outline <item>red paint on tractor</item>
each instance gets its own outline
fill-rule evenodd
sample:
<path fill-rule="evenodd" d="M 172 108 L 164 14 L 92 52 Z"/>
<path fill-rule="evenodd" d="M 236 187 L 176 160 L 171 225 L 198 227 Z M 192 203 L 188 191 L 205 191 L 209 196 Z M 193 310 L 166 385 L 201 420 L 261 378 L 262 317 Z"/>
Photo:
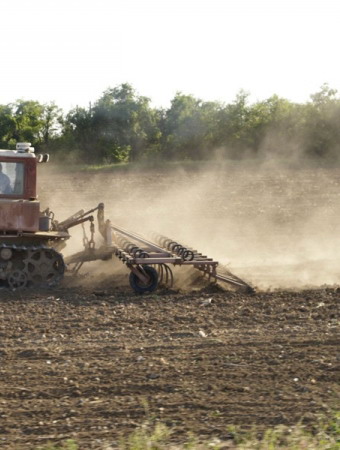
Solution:
<path fill-rule="evenodd" d="M 16 200 L 0 199 L 0 230 L 6 232 L 10 231 L 15 232 L 25 231 L 26 232 L 37 232 L 39 229 L 40 201 Z"/>

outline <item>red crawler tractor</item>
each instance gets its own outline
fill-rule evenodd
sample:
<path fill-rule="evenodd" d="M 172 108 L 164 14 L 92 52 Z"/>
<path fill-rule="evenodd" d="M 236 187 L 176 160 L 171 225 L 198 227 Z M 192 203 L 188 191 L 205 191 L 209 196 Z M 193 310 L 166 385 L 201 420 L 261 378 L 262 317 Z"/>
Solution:
<path fill-rule="evenodd" d="M 218 262 L 193 249 L 164 236 L 156 235 L 152 241 L 115 225 L 104 218 L 104 205 L 101 203 L 90 211 L 80 211 L 62 222 L 55 221 L 54 214 L 48 209 L 41 211 L 36 192 L 37 164 L 48 162 L 48 154 L 36 155 L 30 143 L 18 143 L 16 150 L 0 150 L 0 286 L 15 289 L 38 286 L 54 286 L 63 278 L 66 268 L 70 273 L 77 274 L 81 266 L 87 261 L 106 260 L 116 257 L 130 269 L 130 285 L 137 293 L 153 292 L 161 282 L 172 286 L 173 274 L 170 266 L 191 266 L 199 270 L 211 280 L 225 282 L 236 288 L 249 292 L 254 291 L 247 283 L 227 271 L 223 274 L 217 271 Z M 66 241 L 70 238 L 69 229 L 88 221 L 90 225 L 91 239 L 84 239 L 84 250 L 64 259 L 61 252 L 66 245 Z M 101 247 L 95 248 L 93 212 L 97 213 L 98 228 L 101 236 Z"/>

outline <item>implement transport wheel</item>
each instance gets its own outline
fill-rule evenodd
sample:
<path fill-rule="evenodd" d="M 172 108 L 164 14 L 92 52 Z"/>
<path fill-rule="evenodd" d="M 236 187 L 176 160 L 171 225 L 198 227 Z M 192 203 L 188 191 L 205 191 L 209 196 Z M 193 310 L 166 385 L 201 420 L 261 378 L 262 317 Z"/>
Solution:
<path fill-rule="evenodd" d="M 145 273 L 149 279 L 146 283 L 142 282 L 134 272 L 130 272 L 129 280 L 131 288 L 137 293 L 153 292 L 157 288 L 158 284 L 158 273 L 153 267 L 145 265 L 143 269 Z"/>

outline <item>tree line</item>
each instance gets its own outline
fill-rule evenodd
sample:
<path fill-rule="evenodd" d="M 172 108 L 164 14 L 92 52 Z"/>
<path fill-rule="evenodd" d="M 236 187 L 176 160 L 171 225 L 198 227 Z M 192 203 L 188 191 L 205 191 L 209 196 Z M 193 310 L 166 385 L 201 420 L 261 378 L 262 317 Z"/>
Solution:
<path fill-rule="evenodd" d="M 139 95 L 131 85 L 126 83 L 106 90 L 94 104 L 87 107 L 77 107 L 65 113 L 54 103 L 44 104 L 31 100 L 18 100 L 12 104 L 0 105 L 0 148 L 14 148 L 17 142 L 29 141 L 39 151 L 49 152 L 57 158 L 90 163 L 110 163 L 160 159 L 169 160 L 199 160 L 219 157 L 236 159 L 262 157 L 301 158 L 327 159 L 334 161 L 340 159 L 340 99 L 336 91 L 325 84 L 305 103 L 295 103 L 275 95 L 265 100 L 250 104 L 248 92 L 240 91 L 231 103 L 203 101 L 191 95 L 176 93 L 168 109 L 152 107 L 150 98 Z"/>

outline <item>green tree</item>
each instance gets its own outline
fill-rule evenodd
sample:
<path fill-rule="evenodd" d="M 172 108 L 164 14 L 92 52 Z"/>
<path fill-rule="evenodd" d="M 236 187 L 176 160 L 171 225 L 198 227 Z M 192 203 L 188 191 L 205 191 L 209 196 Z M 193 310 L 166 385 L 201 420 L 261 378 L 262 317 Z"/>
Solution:
<path fill-rule="evenodd" d="M 44 147 L 48 148 L 50 143 L 51 139 L 55 138 L 60 135 L 61 129 L 61 125 L 63 121 L 62 112 L 60 108 L 53 102 L 43 106 L 43 109 L 41 117 L 42 122 L 41 127 L 39 134 L 40 140 Z"/>
<path fill-rule="evenodd" d="M 287 100 L 279 97 L 276 94 L 264 101 L 258 102 L 250 107 L 248 120 L 249 138 L 248 140 L 252 149 L 255 154 L 262 152 L 276 154 L 287 154 L 292 147 L 289 142 L 295 140 L 300 122 L 298 111 L 295 105 Z"/>
<path fill-rule="evenodd" d="M 150 101 L 147 97 L 138 96 L 132 86 L 126 83 L 111 89 L 106 90 L 94 106 L 93 120 L 94 126 L 98 135 L 100 151 L 101 156 L 114 161 L 125 159 L 132 161 L 140 159 L 147 156 L 151 153 L 157 153 L 159 149 L 159 145 L 160 131 L 158 127 L 158 123 L 159 117 L 157 111 L 151 108 Z"/>
<path fill-rule="evenodd" d="M 59 144 L 63 151 L 67 150 L 76 153 L 86 162 L 93 162 L 97 160 L 96 147 L 96 143 L 97 141 L 93 123 L 93 114 L 91 106 L 89 108 L 77 107 L 73 109 L 61 120 L 62 134 Z"/>
<path fill-rule="evenodd" d="M 44 109 L 43 105 L 38 102 L 30 100 L 26 101 L 22 100 L 19 100 L 12 106 L 13 110 L 13 115 L 15 119 L 15 129 L 13 133 L 11 138 L 17 142 L 23 141 L 27 141 L 35 144 L 39 139 L 39 135 L 43 125 L 43 121 L 42 117 Z"/>
<path fill-rule="evenodd" d="M 28 100 L 18 100 L 14 103 L 0 106 L 0 138 L 6 147 L 14 148 L 17 142 L 27 141 L 38 147 L 48 145 L 51 138 L 56 136 L 58 131 L 58 121 L 60 120 L 61 110 L 53 103 L 47 105 L 43 105 L 36 101 Z"/>
<path fill-rule="evenodd" d="M 328 84 L 324 84 L 318 92 L 311 95 L 311 101 L 305 106 L 305 122 L 303 132 L 306 154 L 309 156 L 330 159 L 339 159 L 340 153 L 340 100 L 335 89 L 331 89 Z"/>
<path fill-rule="evenodd" d="M 235 100 L 230 104 L 225 105 L 219 112 L 218 128 L 216 132 L 216 144 L 225 149 L 224 154 L 226 157 L 238 158 L 242 157 L 244 150 L 248 149 L 251 145 L 249 129 L 249 120 L 250 108 L 248 104 L 249 93 L 248 93 L 241 89 L 237 94 Z"/>
<path fill-rule="evenodd" d="M 170 108 L 163 114 L 162 126 L 163 138 L 162 143 L 163 153 L 166 158 L 173 159 L 200 159 L 206 157 L 209 153 L 209 151 L 215 143 L 215 133 L 218 123 L 218 116 L 220 105 L 214 102 L 205 102 L 190 95 L 185 95 L 178 92 L 172 100 Z"/>
<path fill-rule="evenodd" d="M 10 144 L 10 141 L 15 131 L 16 125 L 15 118 L 14 118 L 12 109 L 10 105 L 0 105 L 0 140 L 2 148 L 8 148 Z"/>

